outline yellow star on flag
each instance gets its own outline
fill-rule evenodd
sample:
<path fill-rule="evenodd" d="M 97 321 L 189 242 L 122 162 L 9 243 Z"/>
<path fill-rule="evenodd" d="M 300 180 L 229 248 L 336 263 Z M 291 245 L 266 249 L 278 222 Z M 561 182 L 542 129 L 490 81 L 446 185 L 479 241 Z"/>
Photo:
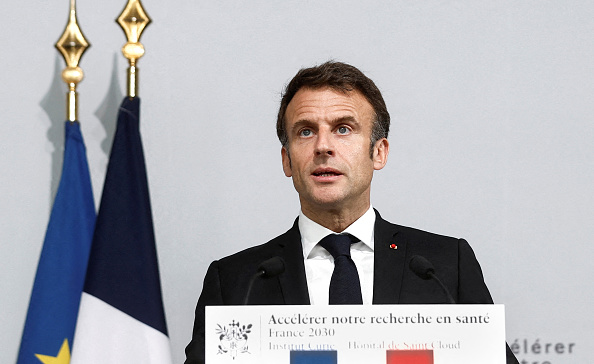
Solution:
<path fill-rule="evenodd" d="M 34 354 L 42 363 L 47 364 L 69 364 L 70 360 L 70 352 L 67 338 L 65 339 L 61 347 L 57 356 L 55 357 L 44 355 L 38 354 Z"/>

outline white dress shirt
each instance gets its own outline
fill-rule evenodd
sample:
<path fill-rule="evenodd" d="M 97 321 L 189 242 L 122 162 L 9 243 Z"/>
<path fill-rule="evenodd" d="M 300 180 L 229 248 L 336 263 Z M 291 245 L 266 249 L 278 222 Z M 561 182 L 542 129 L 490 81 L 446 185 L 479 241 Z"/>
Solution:
<path fill-rule="evenodd" d="M 321 239 L 334 232 L 316 223 L 300 212 L 298 224 L 301 236 L 304 257 L 305 271 L 311 305 L 329 305 L 329 286 L 334 267 L 334 259 L 330 253 L 318 244 Z M 360 242 L 351 245 L 351 256 L 357 268 L 361 284 L 363 304 L 372 304 L 373 292 L 374 247 L 374 228 L 376 216 L 372 206 L 369 210 L 341 233 L 348 233 L 356 237 Z"/>

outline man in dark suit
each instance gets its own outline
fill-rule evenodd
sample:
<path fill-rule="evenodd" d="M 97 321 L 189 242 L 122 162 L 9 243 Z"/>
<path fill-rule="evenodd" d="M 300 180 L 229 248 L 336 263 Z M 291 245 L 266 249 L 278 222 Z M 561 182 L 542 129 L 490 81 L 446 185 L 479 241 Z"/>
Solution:
<path fill-rule="evenodd" d="M 281 102 L 277 120 L 277 133 L 282 145 L 281 154 L 284 174 L 292 179 L 300 201 L 301 211 L 291 230 L 265 244 L 250 248 L 212 263 L 207 272 L 197 307 L 192 340 L 186 349 L 187 364 L 204 362 L 204 307 L 208 305 L 240 305 L 246 298 L 250 278 L 262 262 L 277 256 L 284 260 L 285 272 L 275 277 L 257 280 L 247 298 L 249 304 L 310 304 L 347 303 L 380 304 L 448 303 L 448 298 L 441 288 L 433 282 L 420 279 L 409 268 L 409 259 L 416 254 L 429 260 L 457 303 L 493 303 L 484 281 L 480 266 L 466 241 L 392 224 L 384 220 L 371 206 L 370 191 L 373 173 L 385 166 L 389 152 L 388 136 L 390 117 L 380 92 L 374 83 L 356 68 L 340 62 L 328 62 L 319 66 L 300 70 L 287 86 Z M 336 236 L 347 237 L 345 258 L 333 252 Z M 348 275 L 349 282 L 346 286 L 350 291 L 347 298 L 341 297 L 340 279 Z M 508 363 L 518 362 L 508 348 Z M 329 245 L 323 241 L 329 236 L 333 242 Z"/>

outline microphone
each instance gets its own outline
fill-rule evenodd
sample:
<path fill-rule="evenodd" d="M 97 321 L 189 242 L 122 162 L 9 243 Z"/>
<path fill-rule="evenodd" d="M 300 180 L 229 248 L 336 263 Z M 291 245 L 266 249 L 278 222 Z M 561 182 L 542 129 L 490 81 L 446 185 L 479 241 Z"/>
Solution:
<path fill-rule="evenodd" d="M 414 255 L 409 261 L 409 266 L 412 271 L 419 277 L 424 280 L 432 279 L 436 281 L 442 289 L 446 295 L 448 299 L 448 303 L 454 304 L 456 303 L 452 296 L 447 288 L 435 274 L 435 269 L 431 262 L 422 256 L 418 255 Z"/>
<path fill-rule="evenodd" d="M 285 271 L 285 264 L 283 258 L 276 256 L 264 261 L 258 266 L 257 271 L 251 278 L 249 282 L 247 292 L 243 301 L 243 305 L 247 305 L 249 300 L 250 293 L 255 282 L 257 278 L 270 278 L 275 277 L 281 274 Z"/>

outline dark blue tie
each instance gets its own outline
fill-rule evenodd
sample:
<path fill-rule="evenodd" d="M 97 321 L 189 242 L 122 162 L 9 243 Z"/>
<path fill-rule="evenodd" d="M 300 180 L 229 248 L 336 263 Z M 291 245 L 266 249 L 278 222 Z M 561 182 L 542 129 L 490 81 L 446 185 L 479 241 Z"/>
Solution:
<path fill-rule="evenodd" d="M 360 282 L 358 272 L 350 254 L 350 245 L 357 240 L 350 234 L 330 234 L 322 239 L 319 244 L 327 250 L 334 258 L 335 267 L 331 278 L 329 290 L 329 304 L 362 304 L 362 298 Z"/>

